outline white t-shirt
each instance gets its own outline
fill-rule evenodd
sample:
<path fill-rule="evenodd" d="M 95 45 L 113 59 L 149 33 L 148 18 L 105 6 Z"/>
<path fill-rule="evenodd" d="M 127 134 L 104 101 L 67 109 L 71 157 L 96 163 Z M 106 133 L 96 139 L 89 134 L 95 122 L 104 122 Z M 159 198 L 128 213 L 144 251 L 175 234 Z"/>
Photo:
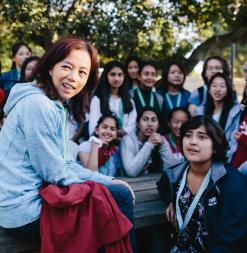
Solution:
<path fill-rule="evenodd" d="M 121 168 L 121 161 L 119 149 L 120 148 L 116 147 L 116 150 L 112 153 L 110 157 L 105 164 L 99 167 L 98 171 L 103 174 L 106 175 L 115 177 L 114 176 L 121 173 L 119 171 Z M 87 141 L 80 143 L 78 150 L 81 152 L 89 153 L 91 149 L 91 142 Z"/>
<path fill-rule="evenodd" d="M 90 135 L 94 134 L 95 128 L 100 117 L 102 116 L 100 108 L 100 101 L 98 97 L 94 96 L 90 104 L 89 121 L 89 135 Z M 133 109 L 130 113 L 126 114 L 128 113 L 123 114 L 123 120 L 122 118 L 123 125 L 123 129 L 128 133 L 135 132 L 136 128 L 136 121 L 137 115 L 134 103 L 132 99 L 131 98 L 132 107 L 133 105 Z M 121 114 L 120 110 L 121 108 L 120 103 L 121 105 L 121 98 L 115 98 L 111 96 L 110 95 L 109 104 L 110 110 L 118 116 L 122 115 Z"/>

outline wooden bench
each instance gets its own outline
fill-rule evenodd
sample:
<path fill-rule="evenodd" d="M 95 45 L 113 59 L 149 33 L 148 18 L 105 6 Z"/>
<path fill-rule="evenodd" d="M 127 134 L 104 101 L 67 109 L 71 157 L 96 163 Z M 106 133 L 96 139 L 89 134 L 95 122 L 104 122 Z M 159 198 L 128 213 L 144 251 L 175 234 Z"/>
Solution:
<path fill-rule="evenodd" d="M 133 178 L 120 178 L 122 179 L 130 184 L 134 191 L 136 196 L 135 209 L 134 207 L 135 224 L 135 228 L 139 228 L 156 225 L 163 224 L 165 220 L 165 216 L 164 212 L 165 210 L 165 206 L 164 202 L 160 198 L 157 189 L 156 183 L 160 177 L 160 174 L 150 174 L 139 177 Z"/>
<path fill-rule="evenodd" d="M 160 176 L 159 174 L 151 174 L 135 178 L 126 178 L 128 177 L 121 178 L 129 183 L 133 189 L 135 193 L 136 197 L 136 201 L 134 210 L 135 222 L 135 228 L 141 228 L 149 226 L 158 225 L 164 223 L 165 219 L 164 216 L 165 204 L 161 201 L 156 188 L 156 182 Z M 31 242 L 27 244 L 21 243 L 17 240 L 7 235 L 1 227 L 0 230 L 0 253 L 30 253 L 39 252 L 37 246 Z"/>

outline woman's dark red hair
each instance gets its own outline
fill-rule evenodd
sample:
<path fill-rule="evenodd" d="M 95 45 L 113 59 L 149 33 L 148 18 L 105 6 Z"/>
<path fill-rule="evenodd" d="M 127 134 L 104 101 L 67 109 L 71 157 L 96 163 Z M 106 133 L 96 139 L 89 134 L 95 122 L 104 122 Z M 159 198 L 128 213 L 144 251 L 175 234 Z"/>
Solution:
<path fill-rule="evenodd" d="M 85 114 L 89 109 L 89 104 L 93 93 L 96 87 L 98 80 L 98 76 L 99 60 L 97 50 L 88 42 L 78 37 L 68 37 L 59 40 L 50 48 L 43 55 L 38 62 L 33 72 L 32 76 L 33 80 L 37 80 L 38 87 L 44 90 L 46 95 L 51 99 L 54 100 L 58 99 L 58 95 L 54 86 L 49 72 L 54 66 L 56 64 L 61 61 L 65 58 L 74 50 L 85 50 L 89 53 L 91 60 L 91 67 L 89 75 L 88 80 L 85 86 L 77 95 L 73 97 L 68 101 L 70 112 L 75 120 L 80 123 L 85 119 Z"/>

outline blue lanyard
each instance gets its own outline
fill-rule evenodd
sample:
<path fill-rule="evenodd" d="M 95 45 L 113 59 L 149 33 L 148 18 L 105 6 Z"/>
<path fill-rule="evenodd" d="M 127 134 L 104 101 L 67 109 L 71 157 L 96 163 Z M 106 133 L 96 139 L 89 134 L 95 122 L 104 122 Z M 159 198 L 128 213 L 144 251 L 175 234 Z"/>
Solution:
<path fill-rule="evenodd" d="M 167 102 L 170 110 L 172 110 L 174 107 L 171 100 L 170 96 L 167 92 L 166 95 L 165 94 Z M 176 104 L 176 108 L 180 106 L 181 102 L 182 96 L 181 92 L 179 92 L 177 98 Z"/>
<path fill-rule="evenodd" d="M 203 95 L 205 95 L 206 94 L 207 96 L 208 87 L 207 89 L 207 85 L 204 85 L 203 88 Z"/>
<path fill-rule="evenodd" d="M 111 98 L 113 102 L 113 107 L 116 107 L 116 108 L 111 108 L 116 110 L 114 110 L 114 111 L 117 116 L 119 127 L 120 129 L 123 128 L 123 123 L 124 111 L 122 98 L 120 97 L 119 107 L 118 107 L 116 103 L 114 102 L 116 98 L 115 99 L 112 95 Z M 120 109 L 117 112 L 117 107 Z M 118 98 L 117 99 L 118 101 Z"/>
<path fill-rule="evenodd" d="M 139 98 L 143 108 L 144 106 L 145 108 L 146 104 L 145 101 L 141 92 L 140 88 L 139 87 L 135 90 L 137 90 L 137 93 Z M 153 107 L 154 107 L 154 96 L 153 91 L 151 91 L 150 96 L 150 105 L 148 106 Z"/>
<path fill-rule="evenodd" d="M 120 130 L 122 127 L 123 129 L 123 120 L 124 114 L 123 105 L 122 98 L 120 98 L 119 113 L 118 121 L 119 125 Z"/>
<path fill-rule="evenodd" d="M 210 179 L 211 173 L 211 169 L 209 170 L 200 187 L 189 208 L 185 216 L 185 219 L 183 220 L 181 212 L 179 205 L 179 199 L 184 188 L 186 183 L 187 174 L 188 168 L 187 168 L 183 174 L 183 175 L 179 189 L 176 199 L 176 214 L 178 222 L 180 234 L 183 231 L 188 224 L 200 199 L 203 193 L 206 189 L 208 185 Z"/>

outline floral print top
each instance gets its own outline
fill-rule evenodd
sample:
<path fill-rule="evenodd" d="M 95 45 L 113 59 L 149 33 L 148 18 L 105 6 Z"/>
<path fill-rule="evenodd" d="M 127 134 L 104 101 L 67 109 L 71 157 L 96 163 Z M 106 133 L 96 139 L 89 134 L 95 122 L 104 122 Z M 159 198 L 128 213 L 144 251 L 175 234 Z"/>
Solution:
<path fill-rule="evenodd" d="M 177 239 L 176 245 L 179 251 L 179 252 L 196 253 L 204 253 L 208 252 L 208 233 L 204 217 L 204 208 L 202 203 L 202 199 L 203 195 L 202 196 L 197 204 L 196 208 L 188 224 L 181 234 L 180 233 Z M 186 214 L 195 196 L 190 190 L 187 184 L 186 184 L 180 196 L 179 200 L 179 204 L 183 221 Z M 180 185 L 178 185 L 177 192 L 178 194 L 178 190 Z"/>

